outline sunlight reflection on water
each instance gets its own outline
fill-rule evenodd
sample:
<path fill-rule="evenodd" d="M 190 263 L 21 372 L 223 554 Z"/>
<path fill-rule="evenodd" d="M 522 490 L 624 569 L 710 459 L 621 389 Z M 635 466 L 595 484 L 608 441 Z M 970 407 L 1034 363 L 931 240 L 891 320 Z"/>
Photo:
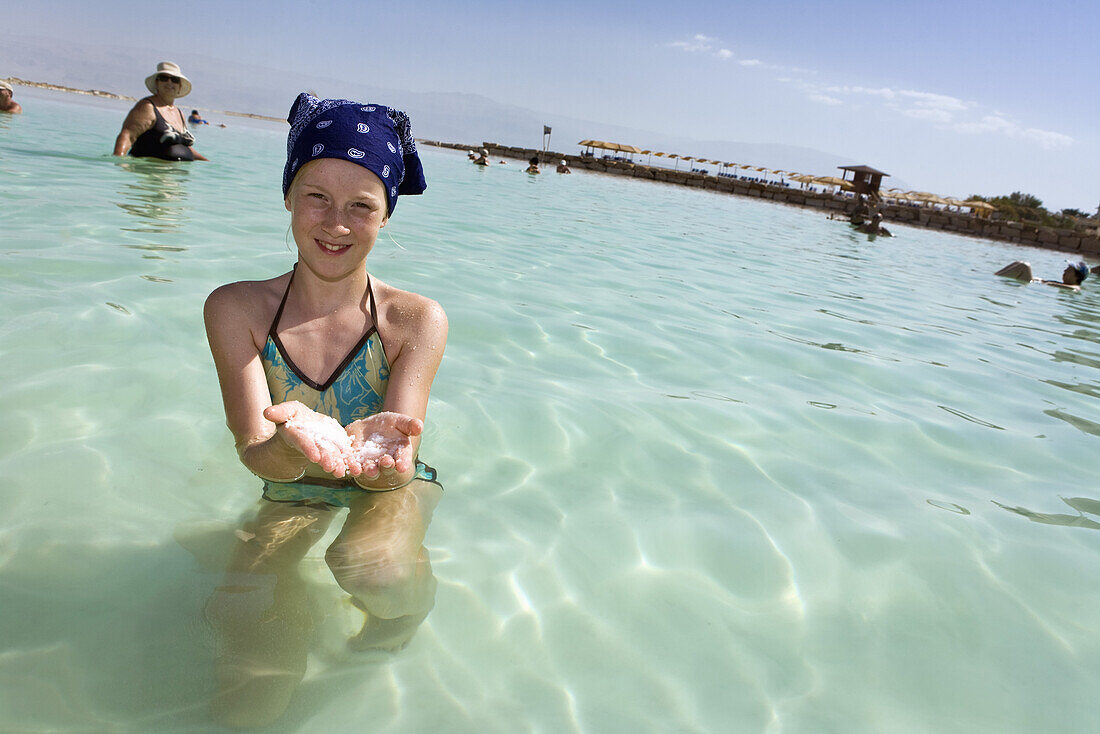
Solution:
<path fill-rule="evenodd" d="M 1099 674 L 1100 593 L 1092 583 L 1100 556 L 1094 453 L 1100 424 L 1100 297 L 1090 281 L 1079 295 L 1020 285 L 990 276 L 1020 249 L 898 226 L 895 240 L 870 242 L 817 212 L 597 175 L 526 177 L 518 163 L 475 171 L 460 154 L 426 150 L 429 192 L 403 201 L 369 261 L 377 277 L 439 299 L 452 322 L 447 354 L 436 382 L 422 451 L 448 487 L 427 539 L 440 586 L 435 610 L 401 654 L 352 656 L 343 644 L 358 622 L 315 550 L 302 567 L 316 620 L 304 682 L 275 731 L 398 729 L 405 732 L 646 731 L 1089 731 Z M 200 144 L 212 163 L 162 169 L 106 157 L 123 112 L 38 99 L 0 133 L 0 200 L 6 227 L 1 274 L 0 497 L 0 730 L 216 731 L 207 720 L 214 650 L 202 614 L 239 520 L 258 500 L 258 484 L 235 460 L 203 334 L 201 300 L 221 282 L 283 273 L 292 262 L 278 187 L 285 130 L 256 122 L 200 131 Z M 1037 272 L 1058 271 L 1060 255 L 1028 249 Z M 72 147 L 105 155 L 62 155 Z"/>

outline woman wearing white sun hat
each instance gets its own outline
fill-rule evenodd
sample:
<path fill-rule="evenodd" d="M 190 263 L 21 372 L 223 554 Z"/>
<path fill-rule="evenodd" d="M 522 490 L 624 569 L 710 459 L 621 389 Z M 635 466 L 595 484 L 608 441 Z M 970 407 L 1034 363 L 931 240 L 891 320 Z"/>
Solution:
<path fill-rule="evenodd" d="M 188 130 L 182 113 L 174 104 L 175 100 L 189 94 L 192 88 L 191 82 L 181 71 L 179 66 L 172 62 L 159 62 L 156 72 L 146 77 L 145 84 L 152 94 L 138 101 L 127 116 L 116 139 L 113 154 L 117 156 L 152 157 L 174 161 L 209 160 L 193 149 L 194 137 Z"/>

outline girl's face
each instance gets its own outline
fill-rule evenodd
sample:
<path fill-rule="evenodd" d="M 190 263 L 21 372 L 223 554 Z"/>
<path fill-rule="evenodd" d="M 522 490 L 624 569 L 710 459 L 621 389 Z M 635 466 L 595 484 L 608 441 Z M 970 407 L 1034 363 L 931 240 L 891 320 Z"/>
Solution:
<path fill-rule="evenodd" d="M 385 187 L 379 178 L 363 167 L 341 159 L 322 158 L 308 163 L 302 167 L 292 182 L 285 201 L 286 208 L 292 215 L 291 229 L 298 248 L 300 261 L 321 277 L 334 280 L 360 268 L 373 246 L 379 231 L 387 222 L 387 203 Z"/>

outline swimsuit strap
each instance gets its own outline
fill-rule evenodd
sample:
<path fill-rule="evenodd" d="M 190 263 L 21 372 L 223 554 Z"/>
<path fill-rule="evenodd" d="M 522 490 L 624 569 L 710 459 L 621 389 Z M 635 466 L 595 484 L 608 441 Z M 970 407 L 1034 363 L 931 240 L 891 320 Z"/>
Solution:
<path fill-rule="evenodd" d="M 269 330 L 269 336 L 277 340 L 276 329 L 282 315 L 296 271 L 297 263 L 295 263 L 292 269 L 289 281 Z M 372 316 L 373 319 L 373 311 Z"/>
<path fill-rule="evenodd" d="M 179 133 L 179 129 L 175 128 L 174 124 L 170 123 L 165 116 L 160 113 L 155 103 L 150 100 L 154 110 L 155 117 L 161 121 L 172 131 Z M 182 129 L 186 129 L 186 123 L 183 118 L 182 111 L 176 108 L 178 114 L 182 125 Z"/>
<path fill-rule="evenodd" d="M 373 292 L 370 276 L 368 272 L 367 277 L 368 279 L 367 288 L 370 312 L 375 332 L 379 334 L 379 339 L 381 339 L 375 299 Z"/>

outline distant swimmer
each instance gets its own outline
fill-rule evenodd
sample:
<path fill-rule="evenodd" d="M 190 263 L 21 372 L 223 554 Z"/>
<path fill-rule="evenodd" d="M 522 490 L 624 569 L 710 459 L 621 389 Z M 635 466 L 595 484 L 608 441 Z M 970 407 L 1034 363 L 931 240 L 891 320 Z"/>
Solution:
<path fill-rule="evenodd" d="M 188 123 L 192 125 L 209 125 L 208 121 L 202 118 L 198 111 L 193 109 L 190 115 L 187 120 Z"/>
<path fill-rule="evenodd" d="M 872 216 L 870 222 L 857 227 L 857 231 L 867 234 L 886 237 L 893 237 L 892 233 L 880 224 L 883 218 L 881 213 L 875 212 Z"/>
<path fill-rule="evenodd" d="M 858 227 L 864 224 L 870 212 L 866 200 L 861 193 L 850 216 L 850 223 Z"/>
<path fill-rule="evenodd" d="M 187 128 L 182 111 L 173 105 L 175 100 L 190 93 L 193 85 L 174 62 L 160 62 L 156 72 L 145 79 L 145 85 L 153 94 L 138 101 L 126 117 L 115 143 L 113 155 L 118 156 L 151 157 L 174 161 L 208 160 L 193 148 L 195 138 Z"/>
<path fill-rule="evenodd" d="M 556 172 L 560 174 L 571 174 L 571 171 L 568 166 L 566 160 L 561 160 L 556 169 Z"/>
<path fill-rule="evenodd" d="M 525 172 L 529 174 L 537 175 L 541 173 L 539 166 L 539 160 L 537 156 L 533 157 L 529 160 L 529 165 Z"/>
<path fill-rule="evenodd" d="M 1083 262 L 1068 261 L 1062 276 L 1062 281 L 1045 280 L 1034 277 L 1029 263 L 1024 261 L 1015 261 L 997 272 L 994 275 L 1012 278 L 1025 282 L 1046 284 L 1052 286 L 1076 291 L 1080 289 L 1080 284 L 1089 276 L 1089 267 Z"/>
<path fill-rule="evenodd" d="M 20 104 L 14 101 L 13 97 L 14 93 L 13 87 L 6 81 L 0 80 L 0 112 L 11 114 L 21 114 L 23 111 Z"/>
<path fill-rule="evenodd" d="M 489 154 L 488 150 L 483 148 L 480 153 L 473 161 L 476 165 L 484 166 L 488 166 L 489 164 L 488 156 Z"/>

